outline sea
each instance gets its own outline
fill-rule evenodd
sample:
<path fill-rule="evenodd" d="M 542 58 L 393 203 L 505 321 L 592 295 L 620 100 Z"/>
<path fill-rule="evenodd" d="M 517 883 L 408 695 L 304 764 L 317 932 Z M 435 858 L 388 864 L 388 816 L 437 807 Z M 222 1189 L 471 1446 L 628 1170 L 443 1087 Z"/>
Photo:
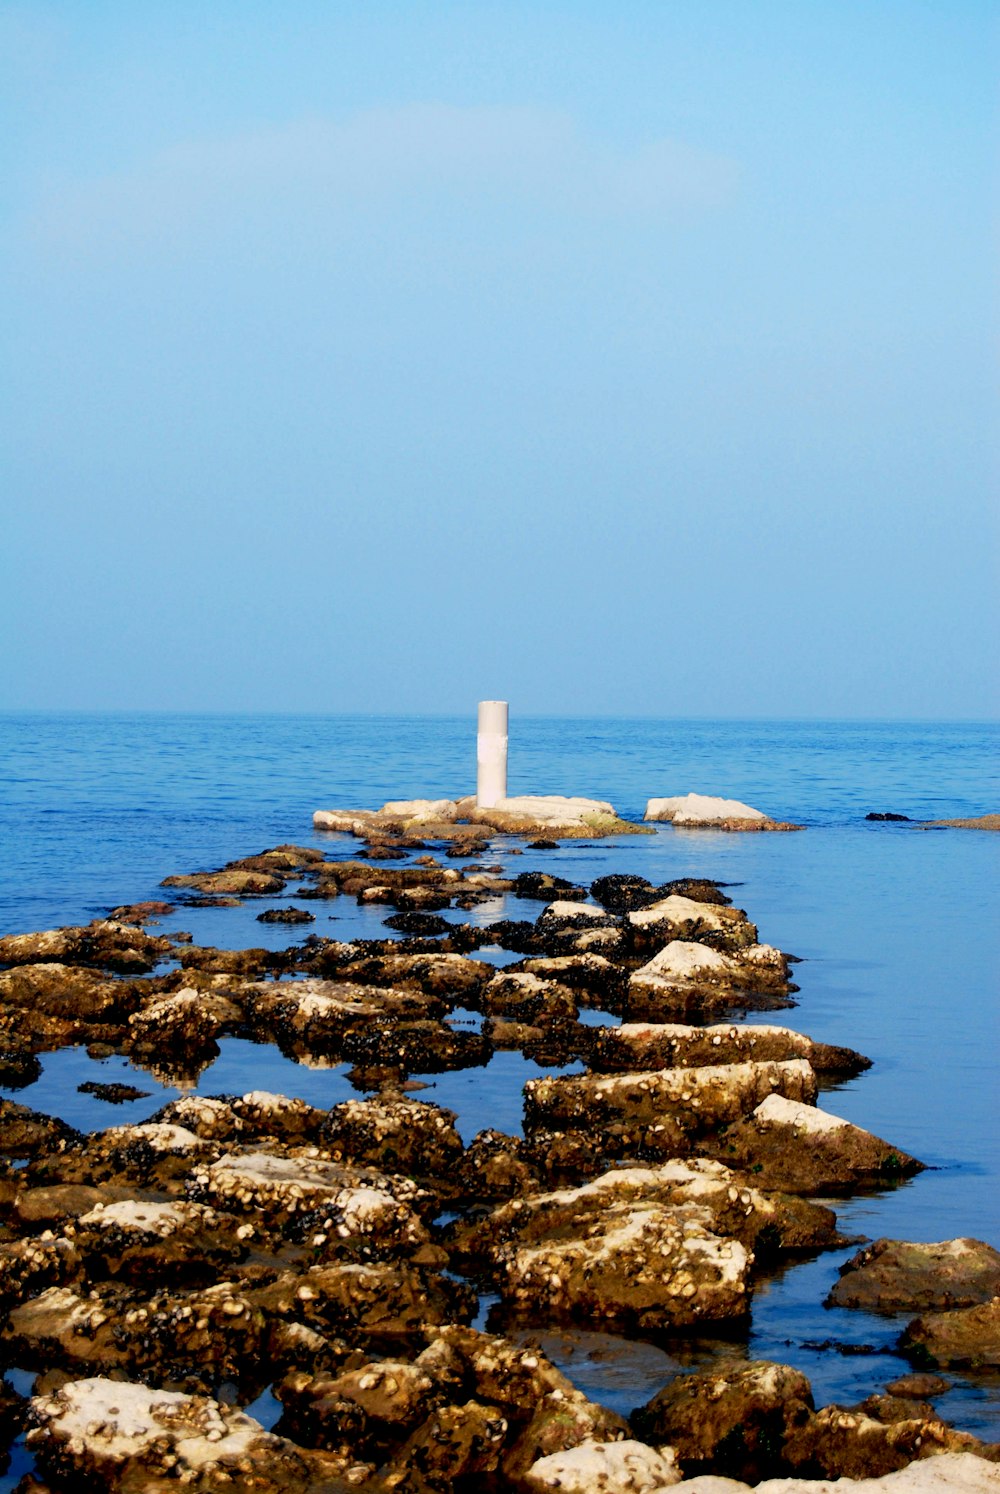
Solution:
<path fill-rule="evenodd" d="M 487 859 L 514 872 L 538 868 L 584 884 L 610 872 L 636 872 L 656 883 L 683 876 L 717 878 L 759 927 L 761 939 L 795 955 L 798 1006 L 777 1019 L 819 1040 L 848 1045 L 872 1058 L 870 1070 L 822 1092 L 819 1104 L 923 1160 L 928 1169 L 900 1186 L 835 1202 L 840 1228 L 854 1239 L 944 1240 L 967 1235 L 1000 1247 L 1000 1106 L 998 1102 L 998 836 L 980 830 L 922 829 L 914 823 L 1000 810 L 1000 725 L 986 723 L 520 718 L 512 712 L 508 785 L 511 793 L 556 793 L 609 799 L 624 818 L 640 821 L 647 798 L 692 792 L 737 798 L 807 828 L 795 834 L 730 834 L 657 827 L 655 833 L 534 851 L 497 836 Z M 334 860 L 357 854 L 352 838 L 312 830 L 316 808 L 377 807 L 388 798 L 455 797 L 475 791 L 475 709 L 460 717 L 0 713 L 0 934 L 88 922 L 123 903 L 161 897 L 164 876 L 208 869 L 283 842 L 320 846 Z M 648 1341 L 536 1324 L 529 1331 L 585 1392 L 624 1413 L 646 1401 L 672 1376 L 732 1354 L 791 1363 L 810 1377 L 816 1404 L 853 1405 L 908 1370 L 895 1345 L 908 1318 L 824 1307 L 823 1302 L 851 1248 L 796 1262 L 757 1281 L 750 1329 L 736 1340 L 689 1337 Z M 1 1093 L 89 1130 L 144 1119 L 180 1091 L 120 1057 L 97 1061 L 77 1047 L 43 1057 L 42 1077 L 29 1088 Z M 253 899 L 234 909 L 178 909 L 159 928 L 188 931 L 199 945 L 284 947 L 311 932 L 341 939 L 384 937 L 387 910 L 341 898 L 316 908 L 317 922 L 302 929 L 260 924 L 256 915 L 281 899 Z M 353 1094 L 344 1069 L 310 1069 L 264 1046 L 231 1039 L 196 1084 L 203 1095 L 268 1088 L 327 1107 Z M 519 1131 L 523 1081 L 542 1071 L 518 1054 L 501 1053 L 485 1068 L 427 1077 L 423 1097 L 451 1108 L 466 1141 L 487 1125 Z M 960 1429 L 1000 1441 L 1000 1375 L 949 1373 L 950 1389 L 935 1401 L 940 1414 Z M 89 1079 L 129 1082 L 148 1093 L 117 1107 L 77 1089 Z M 536 916 L 538 907 L 500 898 L 474 912 L 479 919 Z M 252 1410 L 271 1425 L 279 1408 L 266 1395 Z M 498 1304 L 485 1298 L 479 1322 L 498 1326 Z M 28 1465 L 17 1448 L 1 1491 Z M 869 812 L 907 815 L 910 822 L 869 821 Z M 21 1390 L 32 1380 L 13 1367 L 6 1372 Z M 517 956 L 484 952 L 500 964 Z"/>

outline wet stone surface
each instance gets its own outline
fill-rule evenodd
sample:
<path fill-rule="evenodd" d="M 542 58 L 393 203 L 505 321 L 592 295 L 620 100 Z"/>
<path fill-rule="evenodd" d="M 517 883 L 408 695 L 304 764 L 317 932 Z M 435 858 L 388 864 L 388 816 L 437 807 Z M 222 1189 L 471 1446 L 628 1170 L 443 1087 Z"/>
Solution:
<path fill-rule="evenodd" d="M 687 878 L 657 885 L 628 873 L 584 883 L 527 868 L 512 878 L 481 862 L 487 833 L 436 805 L 351 821 L 366 850 L 340 861 L 292 844 L 164 881 L 183 902 L 276 898 L 261 924 L 319 921 L 323 903 L 348 898 L 399 937 L 341 940 L 311 933 L 286 948 L 221 950 L 155 931 L 173 902 L 122 905 L 110 920 L 0 940 L 0 1069 L 8 1089 L 31 1084 L 40 1056 L 73 1043 L 193 1083 L 228 1041 L 249 1039 L 316 1069 L 343 1066 L 337 1100 L 314 1103 L 266 1089 L 177 1095 L 144 1119 L 87 1131 L 13 1099 L 0 1099 L 0 1352 L 34 1392 L 0 1396 L 0 1435 L 10 1442 L 22 1429 L 49 1490 L 363 1491 L 659 1489 L 703 1473 L 730 1477 L 884 1475 L 934 1453 L 992 1467 L 993 1451 L 936 1418 L 937 1366 L 978 1374 L 997 1364 L 998 1255 L 983 1241 L 875 1242 L 845 1263 L 832 1302 L 899 1314 L 900 1347 L 914 1373 L 876 1382 L 858 1407 L 815 1407 L 809 1381 L 790 1366 L 713 1353 L 715 1370 L 675 1373 L 630 1420 L 590 1398 L 531 1341 L 531 1331 L 578 1330 L 678 1344 L 745 1343 L 755 1290 L 779 1264 L 846 1245 L 826 1197 L 889 1184 L 922 1165 L 892 1145 L 816 1108 L 819 1084 L 864 1072 L 865 1056 L 768 1022 L 743 1023 L 734 1014 L 794 1004 L 790 965 L 714 882 Z M 414 1090 L 516 1060 L 543 1066 L 523 1089 L 523 1136 L 509 1113 L 469 1136 L 452 1108 Z M 148 1090 L 87 1082 L 94 1103 L 134 1105 Z M 280 1420 L 272 1433 L 242 1411 L 270 1387 Z M 526 1341 L 477 1330 L 488 1308 Z"/>

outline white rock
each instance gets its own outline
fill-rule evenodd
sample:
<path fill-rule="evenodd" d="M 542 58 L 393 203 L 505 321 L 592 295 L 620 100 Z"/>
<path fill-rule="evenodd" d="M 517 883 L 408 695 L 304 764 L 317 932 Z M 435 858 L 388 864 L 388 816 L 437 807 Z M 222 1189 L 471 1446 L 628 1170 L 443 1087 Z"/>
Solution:
<path fill-rule="evenodd" d="M 607 918 L 605 910 L 599 907 L 576 901 L 564 900 L 559 900 L 547 906 L 544 910 L 543 917 L 555 920 L 561 920 L 580 916 L 599 920 Z"/>
<path fill-rule="evenodd" d="M 570 797 L 555 795 L 523 795 L 502 799 L 488 809 L 477 809 L 474 804 L 470 807 L 469 818 L 487 823 L 492 815 L 501 818 L 506 816 L 535 821 L 540 825 L 555 828 L 562 826 L 579 827 L 594 817 L 617 817 L 617 812 L 610 803 L 581 797 Z M 459 805 L 459 811 L 465 808 L 466 800 Z"/>
<path fill-rule="evenodd" d="M 378 814 L 388 817 L 401 819 L 411 822 L 454 821 L 457 817 L 457 805 L 455 801 L 447 799 L 429 800 L 424 798 L 406 801 L 387 801 Z"/>
<path fill-rule="evenodd" d="M 631 924 L 638 927 L 663 922 L 678 924 L 698 922 L 707 929 L 726 930 L 740 915 L 732 909 L 720 909 L 719 905 L 701 902 L 675 894 L 646 907 L 629 913 L 628 918 Z"/>
<path fill-rule="evenodd" d="M 904 1468 L 877 1478 L 856 1480 L 848 1478 L 828 1479 L 777 1478 L 752 1486 L 715 1475 L 704 1475 L 683 1481 L 675 1486 L 680 1494 L 749 1494 L 752 1487 L 756 1494 L 1000 1494 L 1000 1467 L 970 1453 L 951 1453 L 932 1456 L 912 1462 Z"/>
<path fill-rule="evenodd" d="M 634 974 L 638 977 L 657 977 L 661 979 L 682 981 L 705 975 L 730 976 L 737 967 L 737 962 L 724 954 L 705 945 L 688 941 L 674 940 L 669 943 Z"/>
<path fill-rule="evenodd" d="M 313 826 L 318 829 L 358 834 L 368 827 L 375 817 L 374 812 L 366 810 L 317 810 L 313 816 Z"/>
<path fill-rule="evenodd" d="M 736 800 L 690 793 L 686 795 L 648 800 L 644 818 L 648 821 L 668 821 L 678 825 L 699 825 L 727 819 L 739 819 L 755 821 L 765 821 L 770 817 L 761 811 Z"/>
<path fill-rule="evenodd" d="M 676 1466 L 673 1448 L 658 1450 L 637 1441 L 602 1443 L 587 1439 L 573 1447 L 539 1459 L 529 1469 L 524 1480 L 529 1490 L 559 1490 L 561 1494 L 648 1494 L 679 1483 L 681 1475 Z"/>
<path fill-rule="evenodd" d="M 798 1133 L 815 1135 L 847 1130 L 861 1131 L 849 1122 L 834 1115 L 773 1093 L 765 1099 L 753 1112 L 754 1119 L 771 1124 L 793 1127 Z"/>

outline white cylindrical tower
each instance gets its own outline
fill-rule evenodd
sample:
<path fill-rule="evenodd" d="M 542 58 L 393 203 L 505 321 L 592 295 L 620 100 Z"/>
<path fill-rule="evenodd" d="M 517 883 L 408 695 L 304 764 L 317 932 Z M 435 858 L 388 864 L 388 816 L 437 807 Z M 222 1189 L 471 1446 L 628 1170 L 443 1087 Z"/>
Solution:
<path fill-rule="evenodd" d="M 508 717 L 508 703 L 504 701 L 481 701 L 478 706 L 477 771 L 477 805 L 482 808 L 492 808 L 507 797 Z"/>

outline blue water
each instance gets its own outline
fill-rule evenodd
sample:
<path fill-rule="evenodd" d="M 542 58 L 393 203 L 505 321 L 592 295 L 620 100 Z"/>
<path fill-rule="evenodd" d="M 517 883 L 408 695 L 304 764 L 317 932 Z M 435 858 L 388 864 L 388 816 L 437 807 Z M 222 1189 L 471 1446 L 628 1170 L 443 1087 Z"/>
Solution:
<path fill-rule="evenodd" d="M 819 1039 L 849 1044 L 873 1058 L 873 1069 L 822 1097 L 823 1105 L 924 1159 L 932 1167 L 901 1189 L 840 1203 L 837 1211 L 846 1233 L 930 1240 L 971 1234 L 1000 1246 L 1000 1131 L 997 1101 L 997 837 L 988 833 L 865 823 L 865 812 L 890 810 L 919 819 L 963 817 L 1000 809 L 1000 729 L 978 724 L 798 723 L 514 719 L 511 732 L 510 791 L 579 793 L 610 799 L 627 818 L 640 818 L 647 797 L 694 791 L 737 797 L 809 828 L 789 835 L 729 835 L 658 828 L 654 835 L 515 855 L 500 837 L 486 859 L 514 870 L 542 867 L 587 883 L 607 871 L 634 870 L 654 881 L 698 874 L 740 884 L 730 891 L 768 940 L 801 957 L 799 1006 L 779 1018 Z M 333 857 L 355 853 L 350 838 L 313 833 L 312 809 L 342 805 L 373 807 L 390 797 L 458 795 L 475 787 L 475 722 L 471 719 L 0 714 L 0 934 L 86 921 L 121 903 L 160 896 L 159 881 L 170 873 L 204 869 L 283 841 L 320 845 Z M 846 1252 L 827 1254 L 760 1283 L 748 1351 L 795 1364 L 812 1377 L 817 1403 L 857 1401 L 906 1369 L 890 1350 L 903 1322 L 820 1307 Z M 91 1128 L 147 1116 L 177 1090 L 117 1058 L 95 1065 L 81 1049 L 46 1057 L 41 1082 L 16 1097 Z M 178 909 L 161 927 L 189 930 L 197 943 L 281 948 L 313 932 L 342 938 L 384 936 L 384 908 L 358 908 L 350 899 L 308 904 L 318 921 L 301 928 L 260 925 L 254 916 L 276 899 L 232 909 Z M 232 1042 L 198 1080 L 203 1094 L 265 1085 L 328 1106 L 352 1092 L 344 1068 L 307 1069 L 266 1048 Z M 427 1096 L 456 1110 L 466 1139 L 486 1124 L 518 1129 L 521 1085 L 536 1067 L 506 1053 L 482 1069 L 427 1077 Z M 634 1362 L 578 1340 L 564 1361 L 590 1392 L 626 1409 L 651 1395 L 661 1368 L 652 1350 L 636 1348 Z M 942 1414 L 977 1434 L 1000 1438 L 1000 1385 L 954 1375 L 954 1389 L 937 1402 Z M 75 1092 L 83 1078 L 128 1079 L 150 1097 L 116 1108 Z M 851 1358 L 802 1346 L 829 1338 L 873 1345 L 879 1354 Z M 500 898 L 475 917 L 534 917 L 541 908 Z"/>

